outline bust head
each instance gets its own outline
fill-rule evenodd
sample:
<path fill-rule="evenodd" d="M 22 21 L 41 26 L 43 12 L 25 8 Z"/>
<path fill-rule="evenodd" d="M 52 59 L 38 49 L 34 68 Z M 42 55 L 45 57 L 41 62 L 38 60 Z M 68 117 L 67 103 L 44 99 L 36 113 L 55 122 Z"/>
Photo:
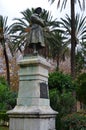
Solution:
<path fill-rule="evenodd" d="M 39 8 L 36 8 L 34 12 L 38 14 L 40 14 L 42 12 L 42 8 L 41 7 L 37 7 Z"/>

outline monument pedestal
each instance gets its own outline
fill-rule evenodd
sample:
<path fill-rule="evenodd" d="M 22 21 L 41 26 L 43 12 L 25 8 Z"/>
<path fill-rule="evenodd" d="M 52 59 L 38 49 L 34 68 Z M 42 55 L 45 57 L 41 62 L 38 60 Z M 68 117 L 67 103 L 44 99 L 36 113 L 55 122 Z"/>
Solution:
<path fill-rule="evenodd" d="M 19 62 L 20 67 L 19 76 L 19 89 L 17 101 L 17 104 L 13 110 L 9 111 L 8 112 L 10 119 L 10 124 L 9 129 L 12 130 L 55 130 L 55 117 L 57 113 L 50 107 L 50 103 L 48 89 L 48 71 L 50 67 L 50 64 L 43 58 L 37 55 L 38 56 L 32 56 L 24 57 L 24 59 Z"/>

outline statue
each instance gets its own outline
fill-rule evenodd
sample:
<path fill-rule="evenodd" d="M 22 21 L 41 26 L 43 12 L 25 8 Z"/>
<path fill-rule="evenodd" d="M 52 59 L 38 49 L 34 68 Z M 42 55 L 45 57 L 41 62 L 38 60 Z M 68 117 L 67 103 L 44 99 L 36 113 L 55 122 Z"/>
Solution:
<path fill-rule="evenodd" d="M 40 13 L 41 15 L 42 10 L 39 6 L 38 9 L 37 7 L 31 17 L 31 26 L 30 35 L 29 44 L 29 48 L 33 48 L 33 53 L 37 53 L 39 49 L 44 48 L 45 47 L 44 42 L 43 29 L 44 25 L 44 21 L 40 18 Z"/>

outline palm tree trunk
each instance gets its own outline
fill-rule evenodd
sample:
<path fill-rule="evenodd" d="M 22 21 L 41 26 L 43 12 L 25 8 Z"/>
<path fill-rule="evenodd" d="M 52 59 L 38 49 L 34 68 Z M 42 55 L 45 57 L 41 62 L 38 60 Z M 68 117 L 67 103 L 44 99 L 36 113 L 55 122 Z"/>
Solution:
<path fill-rule="evenodd" d="M 59 54 L 57 57 L 57 64 L 56 71 L 59 71 Z"/>
<path fill-rule="evenodd" d="M 6 64 L 7 76 L 7 82 L 10 87 L 10 75 L 9 66 L 9 62 L 8 58 L 5 47 L 4 48 L 3 52 L 4 51 L 5 60 Z"/>
<path fill-rule="evenodd" d="M 74 80 L 75 76 L 75 9 L 74 4 L 75 6 L 75 0 L 71 0 L 71 74 Z"/>

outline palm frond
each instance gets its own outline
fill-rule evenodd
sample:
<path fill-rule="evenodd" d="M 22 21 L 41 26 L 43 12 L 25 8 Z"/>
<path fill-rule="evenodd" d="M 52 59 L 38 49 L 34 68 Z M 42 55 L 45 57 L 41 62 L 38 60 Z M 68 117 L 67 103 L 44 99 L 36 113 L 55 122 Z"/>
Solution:
<path fill-rule="evenodd" d="M 66 7 L 67 0 L 63 0 L 61 7 L 61 12 L 62 10 L 62 9 Z"/>
<path fill-rule="evenodd" d="M 82 0 L 82 2 L 79 0 L 78 0 L 79 6 L 81 10 L 85 10 L 85 0 Z M 82 3 L 82 4 L 81 5 L 81 3 Z"/>
<path fill-rule="evenodd" d="M 56 0 L 47 0 L 51 2 L 51 4 Z"/>

